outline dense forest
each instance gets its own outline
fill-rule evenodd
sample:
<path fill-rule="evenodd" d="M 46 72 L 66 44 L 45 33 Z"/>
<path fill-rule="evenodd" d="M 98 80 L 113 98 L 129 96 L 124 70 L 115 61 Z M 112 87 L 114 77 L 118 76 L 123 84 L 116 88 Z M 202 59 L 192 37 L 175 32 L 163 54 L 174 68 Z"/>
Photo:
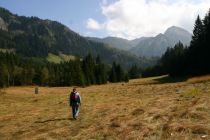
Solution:
<path fill-rule="evenodd" d="M 142 73 L 144 77 L 157 75 L 168 74 L 173 77 L 182 76 L 189 76 L 200 75 L 209 74 L 210 72 L 210 61 L 209 63 L 210 57 L 209 53 L 210 51 L 210 10 L 205 16 L 203 20 L 201 20 L 199 16 L 197 18 L 194 26 L 192 40 L 190 44 L 190 46 L 185 46 L 180 42 L 176 44 L 174 48 L 168 48 L 166 52 L 161 58 L 157 65 L 155 67 L 149 68 Z"/>
<path fill-rule="evenodd" d="M 53 86 L 86 86 L 94 84 L 103 84 L 108 82 L 106 81 L 114 82 L 118 82 L 123 81 L 128 82 L 129 78 L 127 73 L 123 69 L 120 65 L 114 62 L 111 68 L 105 64 L 101 62 L 101 60 L 99 56 L 95 58 L 90 55 L 85 56 L 83 60 L 79 59 L 72 61 L 65 62 L 58 64 L 51 63 L 47 62 L 41 64 L 36 62 L 32 59 L 24 58 L 16 55 L 16 54 L 9 52 L 3 52 L 5 53 L 0 52 L 0 87 L 16 86 L 23 85 L 30 85 Z M 133 74 L 133 71 L 138 72 L 135 65 L 130 68 L 131 74 Z M 140 75 L 135 75 L 130 78 L 134 78 Z"/>

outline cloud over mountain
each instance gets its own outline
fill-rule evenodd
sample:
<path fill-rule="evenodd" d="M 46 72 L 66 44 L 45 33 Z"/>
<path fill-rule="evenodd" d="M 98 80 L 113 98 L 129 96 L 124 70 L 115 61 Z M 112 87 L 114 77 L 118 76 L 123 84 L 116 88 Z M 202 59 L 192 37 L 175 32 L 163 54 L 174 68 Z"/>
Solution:
<path fill-rule="evenodd" d="M 192 0 L 119 0 L 108 4 L 102 4 L 101 9 L 102 14 L 106 17 L 106 20 L 100 24 L 97 20 L 93 19 L 97 25 L 95 29 L 94 26 L 86 26 L 89 27 L 94 27 L 91 29 L 104 30 L 110 35 L 113 36 L 121 37 L 129 39 L 132 39 L 143 36 L 153 36 L 167 28 L 174 25 L 182 27 L 192 32 L 194 21 L 199 13 L 202 18 L 210 6 L 210 0 L 198 0 L 200 1 Z M 88 20 L 86 25 L 90 25 L 90 20 Z"/>
<path fill-rule="evenodd" d="M 90 17 L 87 21 L 86 27 L 90 29 L 93 29 L 98 30 L 102 28 L 102 26 L 95 20 L 91 18 Z"/>

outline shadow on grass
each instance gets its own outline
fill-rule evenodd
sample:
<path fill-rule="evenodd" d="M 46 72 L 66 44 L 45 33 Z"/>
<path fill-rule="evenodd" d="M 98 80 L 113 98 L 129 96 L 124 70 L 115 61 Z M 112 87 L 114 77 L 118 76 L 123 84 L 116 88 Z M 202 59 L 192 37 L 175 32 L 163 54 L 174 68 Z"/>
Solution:
<path fill-rule="evenodd" d="M 44 123 L 58 121 L 71 120 L 76 120 L 72 118 L 61 118 L 59 119 L 51 119 L 40 121 L 35 121 L 35 123 Z"/>
<path fill-rule="evenodd" d="M 154 79 L 155 83 L 156 84 L 160 84 L 171 83 L 175 83 L 182 82 L 186 81 L 189 77 L 175 77 L 165 76 L 160 78 Z"/>

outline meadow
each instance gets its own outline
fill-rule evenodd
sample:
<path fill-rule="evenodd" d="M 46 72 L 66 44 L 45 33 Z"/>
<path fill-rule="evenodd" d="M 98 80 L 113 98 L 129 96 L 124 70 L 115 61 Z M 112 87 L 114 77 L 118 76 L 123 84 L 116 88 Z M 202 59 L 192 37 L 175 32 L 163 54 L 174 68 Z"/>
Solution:
<path fill-rule="evenodd" d="M 94 139 L 98 140 L 102 139 L 113 140 L 197 140 L 210 139 L 210 76 L 197 77 L 188 79 L 171 79 L 166 76 L 158 77 L 130 80 L 128 83 L 111 83 L 103 85 L 96 85 L 83 88 L 78 87 L 77 89 L 80 93 L 82 97 L 82 104 L 79 118 L 73 121 L 71 114 L 71 109 L 68 103 L 68 96 L 73 87 L 39 87 L 39 94 L 34 94 L 34 87 L 12 87 L 0 90 L 0 139 L 3 140 L 65 140 L 85 140 Z"/>

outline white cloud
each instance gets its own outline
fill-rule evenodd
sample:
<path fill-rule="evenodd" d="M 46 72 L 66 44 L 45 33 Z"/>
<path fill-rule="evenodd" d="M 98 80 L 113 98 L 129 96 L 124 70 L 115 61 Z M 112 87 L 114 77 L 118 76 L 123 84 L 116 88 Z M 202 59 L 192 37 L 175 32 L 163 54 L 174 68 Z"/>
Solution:
<path fill-rule="evenodd" d="M 87 21 L 86 26 L 88 29 L 93 29 L 98 30 L 102 28 L 102 25 L 101 25 L 95 20 L 91 18 L 90 17 Z"/>
<path fill-rule="evenodd" d="M 90 19 L 88 21 L 87 27 L 91 27 L 97 29 L 105 29 L 110 35 L 114 36 L 118 36 L 126 38 L 131 39 L 143 36 L 153 36 L 159 33 L 163 32 L 169 27 L 174 25 L 182 27 L 186 29 L 191 32 L 193 28 L 194 21 L 199 13 L 202 18 L 210 7 L 210 0 L 199 0 L 199 2 L 194 0 L 119 0 L 111 4 L 102 5 L 102 14 L 106 17 L 106 21 L 100 25 L 97 21 Z"/>

